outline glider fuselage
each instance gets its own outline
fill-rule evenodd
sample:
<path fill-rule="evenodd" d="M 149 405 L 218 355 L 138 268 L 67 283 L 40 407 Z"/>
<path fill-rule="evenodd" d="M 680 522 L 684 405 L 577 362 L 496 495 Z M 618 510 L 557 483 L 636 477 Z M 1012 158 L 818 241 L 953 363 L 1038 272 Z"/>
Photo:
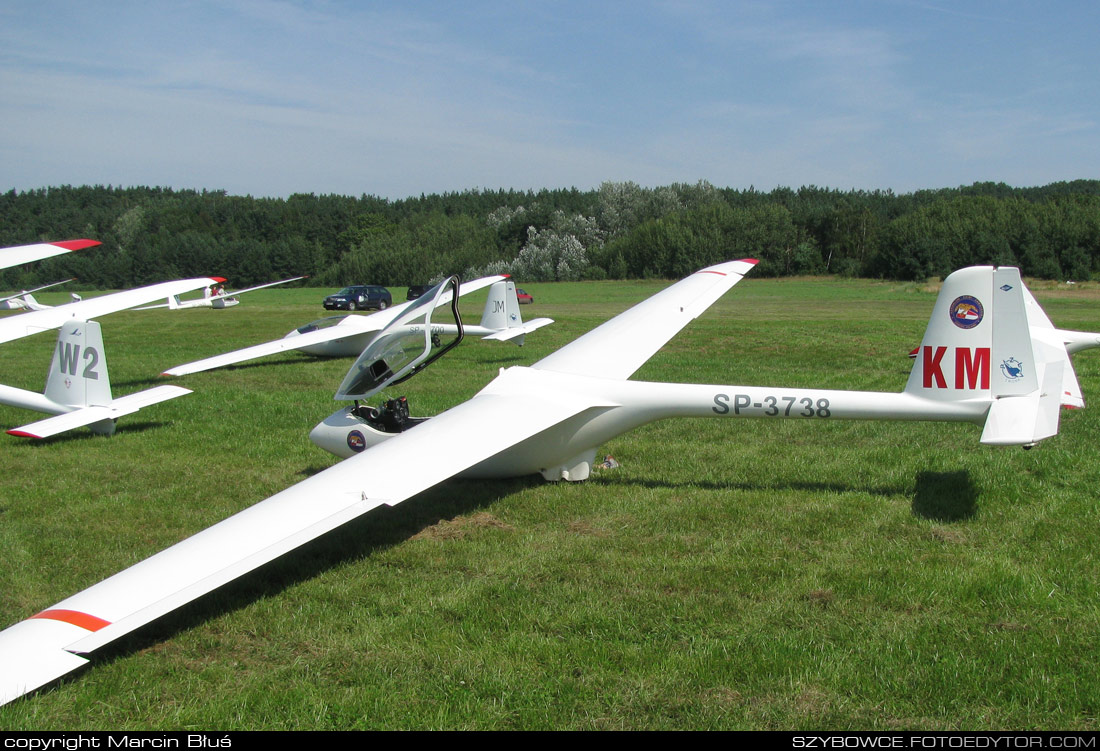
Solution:
<path fill-rule="evenodd" d="M 672 417 L 727 417 L 816 420 L 837 419 L 875 419 L 983 422 L 990 403 L 979 398 L 947 402 L 922 398 L 913 394 L 846 391 L 819 389 L 664 383 L 595 378 L 515 366 L 504 371 L 474 398 L 527 394 L 531 399 L 564 405 L 583 405 L 582 409 L 565 420 L 464 471 L 461 476 L 471 478 L 503 478 L 539 473 L 549 480 L 586 480 L 598 446 L 643 424 Z M 347 458 L 398 434 L 373 427 L 346 408 L 333 413 L 310 434 L 314 443 L 339 456 Z"/>

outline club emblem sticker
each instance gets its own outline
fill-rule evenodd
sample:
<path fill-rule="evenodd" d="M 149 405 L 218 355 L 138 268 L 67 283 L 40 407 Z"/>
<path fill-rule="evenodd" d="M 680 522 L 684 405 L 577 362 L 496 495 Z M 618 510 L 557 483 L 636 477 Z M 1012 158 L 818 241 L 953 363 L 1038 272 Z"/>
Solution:
<path fill-rule="evenodd" d="M 347 436 L 347 445 L 352 451 L 361 452 L 366 448 L 366 443 L 364 435 L 359 430 L 351 430 Z"/>
<path fill-rule="evenodd" d="M 978 325 L 984 317 L 984 308 L 978 299 L 970 295 L 962 295 L 952 302 L 950 308 L 950 318 L 955 325 L 963 329 L 971 329 Z"/>
<path fill-rule="evenodd" d="M 1024 375 L 1022 362 L 1012 356 L 1002 361 L 1000 369 L 1005 378 L 1010 381 L 1021 379 Z"/>

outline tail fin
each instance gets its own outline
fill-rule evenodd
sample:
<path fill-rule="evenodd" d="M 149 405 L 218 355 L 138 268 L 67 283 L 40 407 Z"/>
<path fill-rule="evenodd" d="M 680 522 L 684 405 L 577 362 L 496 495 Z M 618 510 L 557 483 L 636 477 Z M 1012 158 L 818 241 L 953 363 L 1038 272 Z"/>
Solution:
<path fill-rule="evenodd" d="M 988 266 L 963 269 L 950 275 L 943 284 L 906 387 L 906 392 L 922 398 L 943 401 L 981 400 L 990 402 L 981 443 L 997 445 L 1029 445 L 1057 433 L 1062 385 L 1067 376 L 1076 381 L 1067 357 L 1047 348 L 1043 340 L 1032 332 L 1033 313 L 1029 315 L 1026 292 L 1017 268 Z"/>
<path fill-rule="evenodd" d="M 491 329 L 503 329 L 522 325 L 522 318 L 515 289 L 515 284 L 511 281 L 499 281 L 491 284 L 481 320 L 481 326 Z"/>
<path fill-rule="evenodd" d="M 53 306 L 44 305 L 36 300 L 32 294 L 27 293 L 22 296 L 23 305 L 28 309 L 34 311 L 43 310 Z"/>
<path fill-rule="evenodd" d="M 87 426 L 94 432 L 105 435 L 114 434 L 116 420 L 121 416 L 135 412 L 146 406 L 190 393 L 188 389 L 167 385 L 141 391 L 116 399 L 112 398 L 100 324 L 96 322 L 70 320 L 61 327 L 47 380 L 44 396 L 47 401 L 28 402 L 25 398 L 15 405 L 52 413 L 62 412 L 52 417 L 7 431 L 11 434 L 36 438 L 44 438 L 78 427 Z"/>
<path fill-rule="evenodd" d="M 480 325 L 495 332 L 481 338 L 488 340 L 511 341 L 521 347 L 524 342 L 525 334 L 552 323 L 552 318 L 537 318 L 526 323 L 522 319 L 514 281 L 499 281 L 491 285 Z"/>
<path fill-rule="evenodd" d="M 45 396 L 56 403 L 71 407 L 104 406 L 111 403 L 112 396 L 100 324 L 95 321 L 73 321 L 67 322 L 61 327 L 46 383 Z M 103 421 L 109 424 L 93 424 L 90 428 L 95 432 L 109 434 L 114 432 L 114 421 Z"/>

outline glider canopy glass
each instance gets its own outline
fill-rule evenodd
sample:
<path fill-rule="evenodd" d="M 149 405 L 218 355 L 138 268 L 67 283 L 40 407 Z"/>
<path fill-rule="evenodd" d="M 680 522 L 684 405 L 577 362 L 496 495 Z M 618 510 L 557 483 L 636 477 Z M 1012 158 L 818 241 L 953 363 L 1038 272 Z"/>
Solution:
<path fill-rule="evenodd" d="M 335 396 L 335 400 L 359 400 L 368 398 L 393 384 L 397 384 L 411 377 L 459 343 L 464 335 L 458 308 L 458 276 L 452 276 L 427 292 L 378 333 L 356 361 L 342 382 Z"/>

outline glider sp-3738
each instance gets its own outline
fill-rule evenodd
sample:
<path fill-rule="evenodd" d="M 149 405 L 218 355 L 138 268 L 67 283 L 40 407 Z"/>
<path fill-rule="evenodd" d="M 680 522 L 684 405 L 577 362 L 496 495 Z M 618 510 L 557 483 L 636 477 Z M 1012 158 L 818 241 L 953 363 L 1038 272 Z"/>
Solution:
<path fill-rule="evenodd" d="M 470 400 L 427 420 L 390 420 L 361 404 L 337 411 L 314 429 L 313 440 L 348 459 L 0 632 L 0 702 L 7 702 L 87 664 L 89 655 L 115 640 L 380 505 L 396 505 L 454 476 L 499 477 L 539 473 L 549 480 L 585 480 L 599 446 L 611 438 L 651 421 L 677 416 L 811 420 L 860 419 L 959 421 L 983 425 L 982 443 L 1027 446 L 1058 432 L 1059 407 L 1083 404 L 1066 345 L 1079 348 L 1100 345 L 1100 337 L 1057 330 L 1026 291 L 1016 268 L 972 267 L 946 278 L 920 347 L 931 354 L 918 358 L 901 393 L 643 382 L 626 380 L 673 336 L 746 275 L 756 262 L 749 259 L 709 266 L 662 291 L 528 367 L 509 367 Z M 341 385 L 336 398 L 364 400 L 417 372 L 463 337 L 455 302 L 458 283 L 453 277 L 404 311 L 372 340 Z M 433 313 L 450 309 L 458 332 L 446 343 L 433 336 Z M 965 296 L 981 302 L 981 311 L 961 322 L 952 317 L 953 304 Z M 943 348 L 962 363 L 962 380 L 949 376 Z M 450 294 L 452 305 L 436 307 L 441 296 Z M 1011 359 L 1015 373 L 997 366 Z"/>

